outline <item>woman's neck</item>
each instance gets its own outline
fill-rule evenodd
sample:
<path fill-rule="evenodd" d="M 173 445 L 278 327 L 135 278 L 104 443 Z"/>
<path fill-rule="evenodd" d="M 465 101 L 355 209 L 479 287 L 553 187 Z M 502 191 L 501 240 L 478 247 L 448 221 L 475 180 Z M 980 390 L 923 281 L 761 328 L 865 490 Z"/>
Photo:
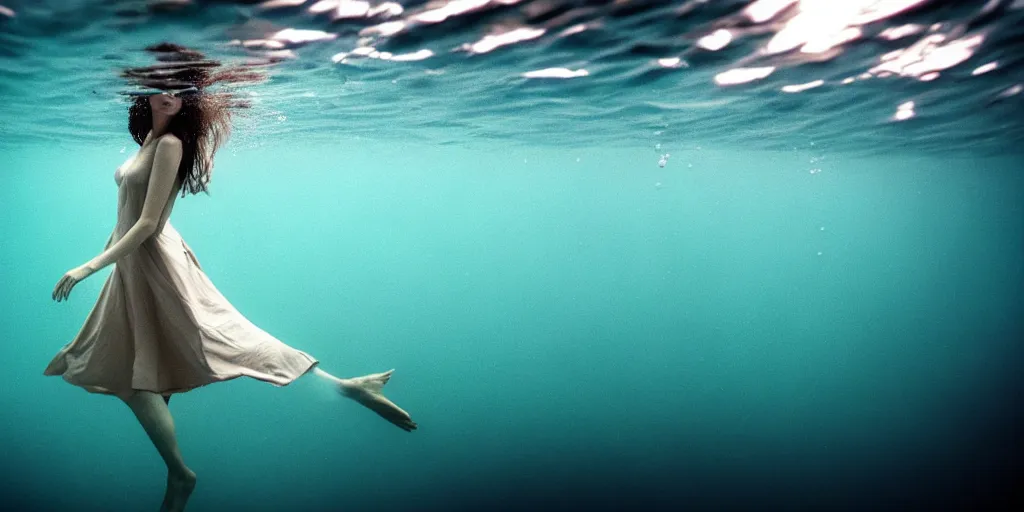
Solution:
<path fill-rule="evenodd" d="M 154 115 L 151 134 L 154 139 L 159 137 L 167 133 L 168 126 L 170 121 L 170 118 L 166 116 Z"/>

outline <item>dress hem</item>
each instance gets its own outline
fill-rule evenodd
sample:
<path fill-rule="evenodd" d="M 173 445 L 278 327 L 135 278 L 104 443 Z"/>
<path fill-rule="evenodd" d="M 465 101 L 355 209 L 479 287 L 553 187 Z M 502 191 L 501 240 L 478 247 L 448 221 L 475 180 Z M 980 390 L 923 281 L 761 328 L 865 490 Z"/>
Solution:
<path fill-rule="evenodd" d="M 310 372 L 319 365 L 319 360 L 311 359 L 306 369 L 294 377 L 279 381 L 269 379 L 246 373 L 237 373 L 225 375 L 215 376 L 210 381 L 190 386 L 166 389 L 150 389 L 132 388 L 127 391 L 147 391 L 159 394 L 166 397 L 191 391 L 212 384 L 234 380 L 243 377 L 247 377 L 279 387 L 284 387 L 292 383 Z M 93 394 L 120 396 L 121 392 L 97 385 L 85 384 L 74 382 L 66 372 L 58 373 L 48 373 L 44 372 L 44 376 L 60 376 L 66 382 Z"/>

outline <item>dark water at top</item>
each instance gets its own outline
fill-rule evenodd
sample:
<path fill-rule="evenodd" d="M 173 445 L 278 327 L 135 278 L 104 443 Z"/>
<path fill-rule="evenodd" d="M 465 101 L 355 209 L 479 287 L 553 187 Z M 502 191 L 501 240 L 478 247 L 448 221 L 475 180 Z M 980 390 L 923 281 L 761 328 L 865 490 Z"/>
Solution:
<path fill-rule="evenodd" d="M 333 139 L 353 136 L 461 144 L 490 139 L 507 144 L 648 147 L 664 143 L 666 151 L 708 147 L 760 149 L 812 149 L 873 154 L 895 151 L 996 154 L 1019 151 L 1024 135 L 1021 104 L 1024 3 L 1019 0 L 694 0 L 686 1 L 602 0 L 480 0 L 371 2 L 351 0 L 237 2 L 184 0 L 56 1 L 4 0 L 0 13 L 0 128 L 5 143 L 43 139 L 97 139 L 121 130 L 123 106 L 116 69 L 148 60 L 141 47 L 163 40 L 191 45 L 213 56 L 261 65 L 271 80 L 248 91 L 255 104 L 247 134 L 261 138 Z"/>

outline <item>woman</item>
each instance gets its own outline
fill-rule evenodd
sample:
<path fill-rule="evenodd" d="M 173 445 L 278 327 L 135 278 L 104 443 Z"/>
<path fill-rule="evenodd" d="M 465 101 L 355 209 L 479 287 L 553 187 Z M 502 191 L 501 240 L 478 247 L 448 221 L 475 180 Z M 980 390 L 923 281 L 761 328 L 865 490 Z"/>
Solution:
<path fill-rule="evenodd" d="M 212 170 L 212 156 L 229 131 L 229 95 L 206 93 L 206 87 L 219 81 L 238 82 L 256 75 L 236 70 L 211 73 L 216 64 L 176 45 L 162 44 L 148 50 L 160 53 L 165 64 L 128 71 L 123 76 L 163 91 L 137 96 L 129 108 L 129 130 L 141 149 L 117 169 L 118 221 L 103 252 L 88 262 L 67 272 L 58 282 L 52 294 L 54 301 L 66 300 L 75 284 L 113 263 L 115 267 L 103 287 L 98 300 L 75 339 L 63 347 L 46 368 L 45 375 L 58 375 L 90 392 L 117 396 L 128 404 L 168 466 L 168 481 L 162 510 L 182 510 L 195 485 L 197 476 L 185 465 L 176 441 L 173 421 L 169 408 L 170 396 L 208 384 L 246 376 L 283 387 L 308 372 L 327 380 L 347 397 L 357 401 L 405 431 L 417 428 L 407 413 L 383 396 L 382 389 L 394 371 L 341 380 L 320 369 L 318 360 L 303 352 L 288 346 L 248 321 L 222 296 L 203 272 L 194 253 L 168 221 L 177 194 L 204 192 Z"/>

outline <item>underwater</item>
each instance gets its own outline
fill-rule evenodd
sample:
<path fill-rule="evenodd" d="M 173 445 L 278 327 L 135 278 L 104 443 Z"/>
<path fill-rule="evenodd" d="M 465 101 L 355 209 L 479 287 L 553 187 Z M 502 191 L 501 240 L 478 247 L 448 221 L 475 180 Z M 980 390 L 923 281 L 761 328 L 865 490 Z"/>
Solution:
<path fill-rule="evenodd" d="M 1024 0 L 0 0 L 0 268 L 0 357 L 8 366 L 0 392 L 0 509 L 15 511 L 629 511 L 1022 510 L 1024 502 Z M 230 129 L 210 162 L 178 121 L 205 128 L 230 110 Z M 209 189 L 182 197 L 173 187 L 182 176 Z M 186 486 L 177 465 L 194 471 Z"/>

